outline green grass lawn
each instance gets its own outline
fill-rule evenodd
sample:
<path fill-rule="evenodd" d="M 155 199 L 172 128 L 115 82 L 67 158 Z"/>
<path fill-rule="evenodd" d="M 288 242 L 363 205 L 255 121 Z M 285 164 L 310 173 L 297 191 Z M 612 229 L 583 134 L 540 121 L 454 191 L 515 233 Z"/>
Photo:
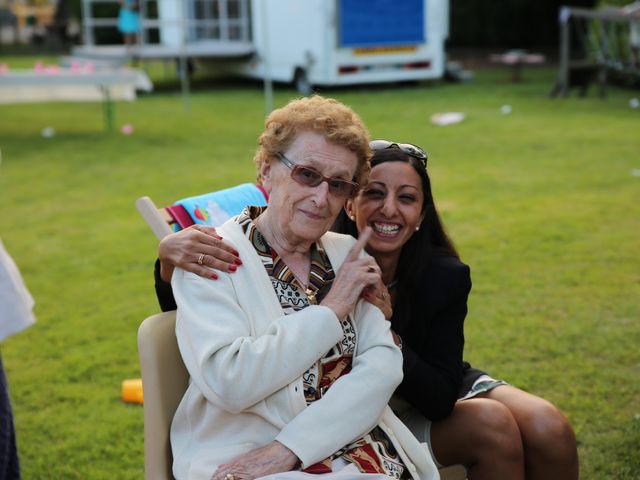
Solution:
<path fill-rule="evenodd" d="M 436 197 L 446 224 L 472 271 L 474 284 L 466 327 L 466 359 L 515 385 L 552 400 L 566 413 L 578 434 L 582 479 L 636 479 L 640 477 L 640 190 L 640 112 L 627 104 L 639 91 L 611 89 L 606 101 L 595 97 L 551 100 L 546 97 L 555 77 L 552 70 L 527 70 L 524 83 L 511 84 L 507 70 L 480 71 L 473 84 L 426 84 L 329 90 L 326 94 L 344 101 L 360 113 L 375 137 L 418 143 L 426 148 Z M 159 204 L 254 179 L 251 159 L 263 125 L 264 105 L 261 83 L 212 82 L 204 89 L 202 81 L 191 97 L 189 113 L 185 112 L 179 90 L 164 88 L 135 102 L 116 104 L 116 124 L 132 123 L 135 134 L 104 133 L 101 104 L 66 104 L 0 105 L 0 143 L 4 160 L 0 172 L 0 236 L 19 266 L 36 301 L 37 325 L 1 345 L 10 386 L 25 479 L 138 479 L 143 477 L 143 407 L 120 402 L 120 381 L 139 376 L 135 331 L 142 319 L 158 310 L 151 282 L 156 240 L 133 206 L 136 198 L 148 194 Z M 444 111 L 466 112 L 465 122 L 440 128 L 430 123 L 431 114 Z M 295 91 L 281 86 L 275 93 L 276 107 L 295 96 Z M 44 127 L 56 129 L 53 139 L 40 136 Z M 509 116 L 499 113 L 503 103 L 513 106 Z"/>

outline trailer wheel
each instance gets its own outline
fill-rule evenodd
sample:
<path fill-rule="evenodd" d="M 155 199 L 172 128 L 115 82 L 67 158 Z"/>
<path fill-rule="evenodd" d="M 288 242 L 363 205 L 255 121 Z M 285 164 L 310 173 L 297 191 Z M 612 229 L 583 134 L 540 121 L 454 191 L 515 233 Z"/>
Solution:
<path fill-rule="evenodd" d="M 294 74 L 294 85 L 298 93 L 305 96 L 309 95 L 314 92 L 311 84 L 308 79 L 307 74 L 305 70 L 301 68 L 297 68 Z"/>

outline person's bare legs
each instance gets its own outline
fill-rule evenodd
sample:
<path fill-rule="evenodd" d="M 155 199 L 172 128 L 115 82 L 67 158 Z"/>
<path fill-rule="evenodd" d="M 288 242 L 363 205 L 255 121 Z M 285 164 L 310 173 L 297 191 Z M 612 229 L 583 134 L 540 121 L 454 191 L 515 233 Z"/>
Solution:
<path fill-rule="evenodd" d="M 127 46 L 135 46 L 137 43 L 137 34 L 133 33 L 135 34 L 124 34 L 123 39 L 124 37 L 124 44 Z"/>
<path fill-rule="evenodd" d="M 432 423 L 430 440 L 435 459 L 445 466 L 459 464 L 466 466 L 469 480 L 501 480 L 524 480 L 524 456 L 520 434 L 517 424 L 508 408 L 498 402 L 491 400 L 474 398 L 456 403 L 452 414 L 445 419 Z"/>
<path fill-rule="evenodd" d="M 502 385 L 478 396 L 494 400 L 504 405 L 509 409 L 518 425 L 524 449 L 526 480 L 577 480 L 579 476 L 579 467 L 576 440 L 573 430 L 566 418 L 554 405 L 543 399 L 508 385 Z"/>

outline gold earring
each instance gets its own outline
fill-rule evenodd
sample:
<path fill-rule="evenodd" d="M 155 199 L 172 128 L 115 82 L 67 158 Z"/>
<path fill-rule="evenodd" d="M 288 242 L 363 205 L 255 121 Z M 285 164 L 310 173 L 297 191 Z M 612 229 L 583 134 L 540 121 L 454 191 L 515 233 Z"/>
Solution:
<path fill-rule="evenodd" d="M 356 219 L 355 215 L 352 215 L 348 218 L 352 219 L 350 220 L 355 222 L 355 217 Z"/>

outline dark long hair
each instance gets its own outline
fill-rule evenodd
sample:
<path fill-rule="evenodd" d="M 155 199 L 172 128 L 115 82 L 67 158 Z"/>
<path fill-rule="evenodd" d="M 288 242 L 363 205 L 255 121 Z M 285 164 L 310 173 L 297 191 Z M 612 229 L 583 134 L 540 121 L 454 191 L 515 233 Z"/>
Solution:
<path fill-rule="evenodd" d="M 375 166 L 388 162 L 402 162 L 410 164 L 420 177 L 424 195 L 422 209 L 424 217 L 419 230 L 412 235 L 402 248 L 396 271 L 396 299 L 394 307 L 394 313 L 408 308 L 413 303 L 409 300 L 416 295 L 420 295 L 421 277 L 433 257 L 440 256 L 446 256 L 459 257 L 454 245 L 444 228 L 433 198 L 430 179 L 427 171 L 420 160 L 403 152 L 400 148 L 393 147 L 374 151 L 371 161 L 372 170 Z M 332 229 L 337 232 L 349 234 L 357 238 L 358 234 L 355 222 L 351 221 L 345 211 L 341 211 Z M 407 311 L 400 315 L 394 314 L 394 318 L 408 320 L 411 316 Z M 394 328 L 401 335 L 406 326 L 394 323 Z"/>

